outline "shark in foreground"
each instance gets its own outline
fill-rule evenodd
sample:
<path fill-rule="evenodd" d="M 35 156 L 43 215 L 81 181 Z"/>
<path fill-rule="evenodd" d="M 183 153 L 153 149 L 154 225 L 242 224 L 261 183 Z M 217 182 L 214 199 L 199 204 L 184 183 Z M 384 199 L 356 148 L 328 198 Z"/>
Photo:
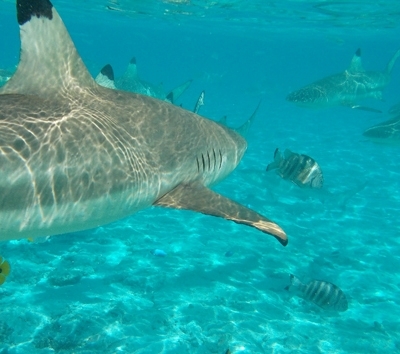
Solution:
<path fill-rule="evenodd" d="M 276 238 L 283 246 L 288 243 L 286 233 L 275 223 L 254 211 L 212 191 L 209 187 L 223 179 L 233 171 L 240 162 L 247 147 L 245 139 L 235 131 L 164 101 L 138 94 L 105 88 L 97 84 L 88 72 L 55 8 L 48 0 L 17 0 L 17 17 L 20 28 L 21 47 L 19 64 L 14 75 L 0 91 L 0 241 L 60 234 L 96 227 L 119 219 L 151 206 L 185 209 L 219 217 L 253 227 Z"/>
<path fill-rule="evenodd" d="M 137 93 L 153 97 L 173 103 L 185 92 L 192 82 L 192 80 L 189 80 L 167 93 L 165 92 L 162 84 L 158 85 L 154 85 L 148 82 L 141 80 L 139 77 L 137 69 L 136 59 L 134 56 L 130 61 L 125 73 L 120 77 L 114 78 L 113 70 L 110 64 L 105 65 L 95 79 L 97 83 L 105 87 Z"/>
<path fill-rule="evenodd" d="M 353 57 L 349 68 L 343 72 L 319 80 L 289 94 L 286 98 L 289 101 L 305 107 L 318 108 L 343 105 L 352 108 L 381 113 L 381 111 L 376 109 L 359 105 L 358 102 L 364 99 L 369 98 L 382 99 L 382 90 L 389 84 L 393 67 L 397 59 L 400 55 L 400 48 L 394 55 L 383 72 L 365 71 L 362 65 L 361 58 L 361 50 L 358 48 Z"/>

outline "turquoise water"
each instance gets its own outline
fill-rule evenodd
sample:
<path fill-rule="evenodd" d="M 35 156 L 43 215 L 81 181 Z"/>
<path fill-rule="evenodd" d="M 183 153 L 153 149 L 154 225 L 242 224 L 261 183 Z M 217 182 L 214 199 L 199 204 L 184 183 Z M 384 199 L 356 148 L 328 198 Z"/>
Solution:
<path fill-rule="evenodd" d="M 227 19 L 221 7 L 212 13 L 192 1 L 189 14 L 182 13 L 185 5 L 182 0 L 180 6 L 171 2 L 149 2 L 140 14 L 131 14 L 136 3 L 119 3 L 119 11 L 107 11 L 103 3 L 67 4 L 54 2 L 93 77 L 105 63 L 113 64 L 116 76 L 121 75 L 132 56 L 136 55 L 140 78 L 170 89 L 190 78 L 194 82 L 178 103 L 191 110 L 201 90 L 207 91 L 201 115 L 217 120 L 227 114 L 229 126 L 238 127 L 249 117 L 261 99 L 262 103 L 256 119 L 248 134 L 248 150 L 238 169 L 213 189 L 275 220 L 288 233 L 289 243 L 286 249 L 272 238 L 250 228 L 223 220 L 190 212 L 154 208 L 142 211 L 126 219 L 96 229 L 29 242 L 25 240 L 0 243 L 0 254 L 11 263 L 12 272 L 0 289 L 0 353 L 225 353 L 228 348 L 234 353 L 400 353 L 400 228 L 399 224 L 400 194 L 399 148 L 374 144 L 364 139 L 361 133 L 367 128 L 387 119 L 389 108 L 400 101 L 400 61 L 394 66 L 392 81 L 384 92 L 384 101 L 366 100 L 364 104 L 384 111 L 380 114 L 340 107 L 317 110 L 300 108 L 284 100 L 288 93 L 322 77 L 345 70 L 357 48 L 362 48 L 363 63 L 366 70 L 382 70 L 399 47 L 400 29 L 396 27 L 397 13 L 389 1 L 378 7 L 344 8 L 330 1 L 330 15 L 320 12 L 307 12 L 309 3 L 287 2 L 287 7 L 277 6 L 275 12 L 259 11 L 256 3 L 245 12 L 244 7 L 230 6 Z M 304 191 L 265 169 L 277 147 L 311 155 L 321 166 L 326 180 L 323 190 Z M 285 290 L 291 272 L 303 280 L 322 279 L 338 285 L 348 297 L 349 309 L 341 314 L 325 311 Z M 11 70 L 18 63 L 19 43 L 14 4 L 0 1 L 0 68 Z M 153 256 L 154 249 L 165 250 L 167 257 Z M 195 18 L 195 10 L 205 18 Z"/>

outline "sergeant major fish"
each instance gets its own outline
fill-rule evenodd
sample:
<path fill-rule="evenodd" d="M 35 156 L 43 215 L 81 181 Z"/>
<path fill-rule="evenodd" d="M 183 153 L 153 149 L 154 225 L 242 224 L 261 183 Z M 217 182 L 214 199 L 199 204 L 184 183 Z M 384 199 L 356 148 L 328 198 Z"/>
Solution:
<path fill-rule="evenodd" d="M 277 147 L 274 154 L 274 161 L 267 166 L 266 171 L 269 171 L 276 168 L 278 175 L 284 179 L 289 180 L 300 187 L 322 188 L 324 179 L 323 178 L 322 170 L 316 161 L 307 155 L 294 153 L 287 149 L 285 150 L 283 156 Z"/>
<path fill-rule="evenodd" d="M 290 278 L 291 284 L 284 289 L 289 290 L 291 286 L 296 288 L 299 295 L 305 299 L 314 303 L 320 307 L 327 310 L 332 310 L 340 312 L 345 312 L 348 308 L 348 302 L 345 295 L 341 289 L 335 285 L 329 282 L 318 280 L 314 280 L 304 285 L 295 275 L 290 274 Z"/>

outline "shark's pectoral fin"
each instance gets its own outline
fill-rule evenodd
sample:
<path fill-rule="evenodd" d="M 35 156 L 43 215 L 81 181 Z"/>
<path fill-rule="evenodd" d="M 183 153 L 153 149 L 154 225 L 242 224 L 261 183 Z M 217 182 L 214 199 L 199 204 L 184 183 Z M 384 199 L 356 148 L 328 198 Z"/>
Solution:
<path fill-rule="evenodd" d="M 171 191 L 156 201 L 153 205 L 170 208 L 190 210 L 231 220 L 237 223 L 251 226 L 263 232 L 274 236 L 282 245 L 286 246 L 288 242 L 285 232 L 275 223 L 252 210 L 241 205 L 221 195 L 216 193 L 199 183 L 194 183 L 190 184 L 181 184 Z"/>
<path fill-rule="evenodd" d="M 374 108 L 363 106 L 352 103 L 347 102 L 343 102 L 342 105 L 346 107 L 348 107 L 352 109 L 357 109 L 371 112 L 378 113 L 382 113 L 382 111 Z"/>

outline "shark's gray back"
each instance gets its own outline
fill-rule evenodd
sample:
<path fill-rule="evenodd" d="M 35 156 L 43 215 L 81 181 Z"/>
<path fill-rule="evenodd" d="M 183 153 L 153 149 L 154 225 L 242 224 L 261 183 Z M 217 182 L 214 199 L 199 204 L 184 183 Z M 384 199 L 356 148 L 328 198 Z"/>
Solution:
<path fill-rule="evenodd" d="M 147 97 L 99 87 L 95 90 L 84 93 L 70 101 L 55 101 L 24 95 L 0 95 L 0 133 L 1 165 L 7 169 L 2 172 L 0 203 L 1 209 L 8 212 L 25 210 L 27 219 L 39 214 L 53 223 L 56 216 L 67 223 L 81 217 L 84 224 L 88 220 L 103 220 L 122 213 L 129 214 L 150 205 L 171 189 L 171 185 L 177 185 L 183 182 L 189 183 L 196 179 L 205 185 L 213 184 L 226 176 L 241 159 L 247 145 L 240 135 L 218 124 L 167 103 Z M 228 146 L 235 146 L 234 155 Z M 125 108 L 134 106 L 135 110 Z"/>

